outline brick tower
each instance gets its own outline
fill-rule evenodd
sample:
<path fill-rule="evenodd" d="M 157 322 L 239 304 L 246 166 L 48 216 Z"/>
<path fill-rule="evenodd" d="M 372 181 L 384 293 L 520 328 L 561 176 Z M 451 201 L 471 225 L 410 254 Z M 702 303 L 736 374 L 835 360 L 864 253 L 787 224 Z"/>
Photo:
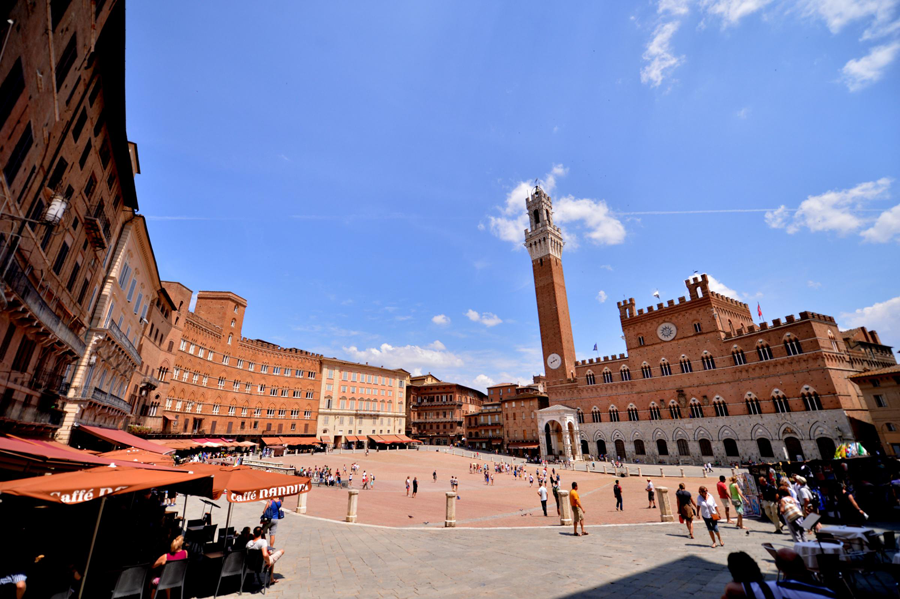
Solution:
<path fill-rule="evenodd" d="M 532 261 L 544 362 L 548 382 L 559 382 L 574 376 L 576 357 L 570 319 L 561 258 L 564 242 L 559 228 L 552 224 L 552 199 L 537 185 L 526 200 L 531 228 L 525 231 L 525 246 L 528 250 Z"/>

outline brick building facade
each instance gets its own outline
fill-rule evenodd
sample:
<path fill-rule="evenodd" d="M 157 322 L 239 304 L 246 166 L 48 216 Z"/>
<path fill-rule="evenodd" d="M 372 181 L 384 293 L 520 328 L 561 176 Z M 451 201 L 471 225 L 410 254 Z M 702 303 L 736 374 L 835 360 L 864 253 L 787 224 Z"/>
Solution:
<path fill-rule="evenodd" d="M 443 382 L 437 382 L 420 385 L 409 385 L 407 396 L 410 406 L 411 434 L 414 438 L 427 443 L 438 445 L 456 445 L 465 442 L 465 416 L 480 412 L 487 395 L 479 391 L 459 384 Z"/>
<path fill-rule="evenodd" d="M 552 203 L 539 187 L 527 199 L 531 228 L 525 235 L 533 265 L 546 373 L 545 384 L 552 410 L 541 420 L 541 455 L 613 455 L 650 462 L 714 462 L 831 457 L 835 444 L 856 438 L 869 443 L 873 434 L 868 408 L 848 376 L 868 365 L 888 366 L 895 363 L 889 347 L 870 342 L 864 349 L 851 343 L 852 334 L 843 335 L 832 317 L 810 312 L 756 325 L 746 304 L 711 291 L 705 274 L 686 281 L 689 296 L 638 309 L 633 298 L 618 304 L 627 353 L 578 361 L 573 350 L 562 270 L 562 236 L 552 224 Z"/>
<path fill-rule="evenodd" d="M 498 451 L 502 449 L 504 438 L 503 431 L 504 429 L 500 402 L 488 399 L 482 406 L 482 411 L 465 415 L 465 430 L 466 446 L 475 449 Z"/>
<path fill-rule="evenodd" d="M 0 35 L 5 40 L 0 65 L 0 195 L 4 196 L 0 234 L 0 421 L 5 430 L 48 437 L 56 434 L 62 421 L 66 395 L 77 362 L 93 359 L 85 341 L 107 272 L 126 223 L 138 208 L 133 177 L 137 169 L 137 150 L 127 140 L 125 126 L 125 12 L 124 2 L 18 2 L 4 2 L 0 11 Z M 125 416 L 120 406 L 89 398 L 77 407 L 93 410 L 95 417 L 121 421 Z M 95 329 L 90 338 L 109 333 Z"/>
<path fill-rule="evenodd" d="M 535 387 L 528 386 L 515 388 L 513 394 L 507 389 L 500 402 L 503 419 L 503 449 L 509 454 L 522 456 L 538 457 L 540 447 L 539 441 L 540 433 L 538 412 L 549 406 L 549 398 Z"/>
<path fill-rule="evenodd" d="M 849 376 L 850 380 L 860 389 L 871 415 L 872 423 L 878 433 L 881 444 L 881 449 L 888 455 L 900 457 L 900 366 L 895 365 L 888 367 L 864 372 Z M 873 452 L 874 446 L 865 446 L 868 451 Z"/>
<path fill-rule="evenodd" d="M 242 337 L 242 328 L 247 302 L 232 292 L 202 291 L 198 293 L 194 312 L 187 311 L 191 291 L 177 284 L 163 283 L 175 305 L 181 305 L 185 315 L 180 339 L 173 347 L 171 380 L 162 410 L 162 435 L 225 436 L 253 438 L 266 435 L 315 436 L 320 395 L 321 356 L 302 350 L 282 347 L 261 340 Z"/>

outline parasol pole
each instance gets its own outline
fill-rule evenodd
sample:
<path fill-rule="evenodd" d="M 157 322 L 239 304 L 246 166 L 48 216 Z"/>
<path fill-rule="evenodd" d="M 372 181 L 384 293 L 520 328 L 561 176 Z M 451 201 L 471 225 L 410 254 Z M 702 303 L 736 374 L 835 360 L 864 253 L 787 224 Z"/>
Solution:
<path fill-rule="evenodd" d="M 188 499 L 188 495 L 186 494 L 185 493 L 184 510 L 183 508 L 182 525 L 183 529 L 186 529 L 187 526 L 186 513 Z"/>
<path fill-rule="evenodd" d="M 225 527 L 226 531 L 226 535 L 227 535 L 227 531 L 229 527 L 232 513 L 233 503 L 229 502 L 228 501 L 228 506 L 229 508 L 227 514 L 226 525 Z M 226 538 L 227 541 L 227 536 Z"/>
<path fill-rule="evenodd" d="M 100 522 L 107 498 L 105 495 L 101 500 L 101 502 L 96 521 L 86 565 L 82 578 L 80 588 L 79 587 L 78 599 L 81 599 L 86 583 L 89 568 L 98 533 Z"/>

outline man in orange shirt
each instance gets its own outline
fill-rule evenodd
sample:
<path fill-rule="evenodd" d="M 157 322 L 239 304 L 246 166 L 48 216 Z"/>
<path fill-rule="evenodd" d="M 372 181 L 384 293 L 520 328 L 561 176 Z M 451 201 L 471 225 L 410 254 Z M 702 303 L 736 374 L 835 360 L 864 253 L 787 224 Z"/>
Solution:
<path fill-rule="evenodd" d="M 570 504 L 572 508 L 574 531 L 575 536 L 581 536 L 590 534 L 584 531 L 584 515 L 585 511 L 580 501 L 577 482 L 572 482 L 572 489 L 569 494 Z M 579 534 L 578 530 L 579 522 L 581 525 L 581 533 Z"/>

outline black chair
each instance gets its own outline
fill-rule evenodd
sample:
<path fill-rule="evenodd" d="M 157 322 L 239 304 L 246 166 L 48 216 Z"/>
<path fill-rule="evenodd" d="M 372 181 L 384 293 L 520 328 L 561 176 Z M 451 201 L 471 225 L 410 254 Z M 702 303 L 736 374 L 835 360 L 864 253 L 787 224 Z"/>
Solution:
<path fill-rule="evenodd" d="M 845 574 L 846 570 L 841 563 L 840 555 L 823 553 L 815 556 L 817 560 L 819 576 L 823 584 L 835 592 L 839 599 L 849 598 L 853 598 L 854 594 Z"/>
<path fill-rule="evenodd" d="M 142 598 L 146 586 L 148 573 L 150 569 L 148 564 L 126 568 L 119 575 L 112 593 L 111 599 L 116 599 L 126 597 L 131 597 L 136 595 Z"/>
<path fill-rule="evenodd" d="M 223 562 L 214 597 L 216 599 L 223 578 L 235 576 L 240 576 L 240 582 L 238 594 L 242 594 L 246 574 L 245 563 L 246 556 L 244 552 L 232 552 L 226 556 Z"/>
<path fill-rule="evenodd" d="M 211 543 L 215 541 L 215 537 L 217 526 L 218 525 L 212 524 L 204 526 L 203 532 L 203 543 Z"/>
<path fill-rule="evenodd" d="M 206 522 L 202 519 L 197 519 L 195 520 L 188 520 L 187 523 L 187 528 L 192 528 L 196 527 L 205 526 Z"/>
<path fill-rule="evenodd" d="M 168 561 L 164 564 L 157 590 L 157 596 L 162 590 L 179 588 L 180 597 L 183 599 L 184 595 L 184 587 L 189 560 L 185 559 L 184 560 Z"/>
<path fill-rule="evenodd" d="M 73 589 L 69 588 L 68 590 L 52 595 L 49 599 L 70 599 L 73 593 L 74 593 Z"/>
<path fill-rule="evenodd" d="M 247 550 L 245 564 L 246 571 L 254 573 L 261 588 L 262 593 L 264 594 L 269 585 L 270 577 L 269 573 L 270 569 L 263 556 L 261 550 L 257 549 Z"/>
<path fill-rule="evenodd" d="M 895 531 L 888 531 L 883 534 L 883 542 L 884 546 L 887 551 L 897 551 L 897 540 Z"/>
<path fill-rule="evenodd" d="M 222 543 L 227 538 L 235 536 L 235 527 L 229 527 L 226 529 L 219 529 L 218 534 L 217 542 Z"/>

